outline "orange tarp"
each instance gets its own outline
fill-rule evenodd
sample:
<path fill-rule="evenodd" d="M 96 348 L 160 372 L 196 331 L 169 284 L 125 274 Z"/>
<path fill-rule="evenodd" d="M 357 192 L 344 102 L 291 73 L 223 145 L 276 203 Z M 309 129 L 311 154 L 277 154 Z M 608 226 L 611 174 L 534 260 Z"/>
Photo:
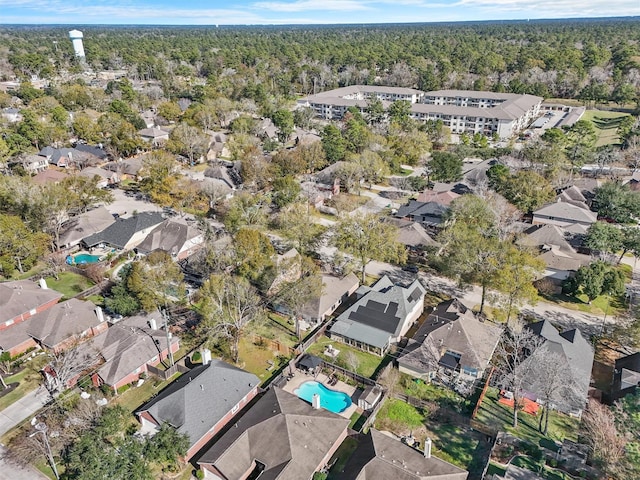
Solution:
<path fill-rule="evenodd" d="M 539 408 L 539 404 L 524 397 L 521 401 L 522 405 L 521 409 L 526 413 L 533 415 L 537 415 Z M 514 399 L 508 399 L 503 397 L 499 399 L 499 402 L 512 408 L 514 404 Z"/>

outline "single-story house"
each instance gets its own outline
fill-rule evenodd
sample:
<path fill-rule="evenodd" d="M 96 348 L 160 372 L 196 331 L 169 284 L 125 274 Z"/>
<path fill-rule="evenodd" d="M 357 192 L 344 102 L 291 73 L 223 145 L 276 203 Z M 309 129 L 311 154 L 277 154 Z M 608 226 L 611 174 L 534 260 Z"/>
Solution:
<path fill-rule="evenodd" d="M 354 274 L 350 272 L 347 276 L 339 277 L 322 273 L 322 279 L 323 291 L 319 296 L 308 301 L 302 308 L 301 313 L 304 320 L 311 324 L 317 324 L 322 322 L 327 318 L 350 296 L 359 288 L 359 278 Z"/>
<path fill-rule="evenodd" d="M 584 207 L 578 206 L 573 203 L 569 203 L 559 198 L 556 202 L 545 206 L 533 212 L 533 217 L 532 222 L 534 225 L 543 224 L 548 224 L 555 225 L 566 228 L 576 224 L 582 225 L 588 227 L 597 221 L 597 213 L 590 210 L 585 203 Z"/>
<path fill-rule="evenodd" d="M 611 403 L 629 394 L 635 394 L 640 383 L 640 353 L 635 353 L 620 358 L 615 361 L 615 365 L 613 377 L 613 382 L 610 398 Z"/>
<path fill-rule="evenodd" d="M 159 145 L 169 140 L 169 132 L 156 127 L 142 129 L 137 132 L 140 137 L 144 140 L 155 146 L 155 145 Z"/>
<path fill-rule="evenodd" d="M 107 170 L 103 168 L 95 167 L 87 167 L 80 171 L 78 175 L 89 178 L 99 177 L 100 179 L 96 185 L 99 188 L 105 188 L 109 185 L 116 184 L 120 181 L 120 179 L 117 173 Z"/>
<path fill-rule="evenodd" d="M 373 352 L 379 355 L 383 355 L 393 343 L 398 342 L 421 315 L 424 308 L 424 299 L 426 291 L 418 279 L 406 288 L 395 284 L 386 276 L 384 276 L 371 287 L 362 286 L 355 292 L 358 298 L 357 302 L 340 315 L 328 330 L 329 336 L 367 351 Z"/>
<path fill-rule="evenodd" d="M 157 212 L 140 212 L 128 218 L 119 218 L 112 224 L 103 230 L 83 239 L 82 242 L 87 248 L 91 248 L 101 245 L 105 245 L 122 250 L 131 250 L 141 243 L 154 228 L 165 220 L 163 216 Z"/>
<path fill-rule="evenodd" d="M 140 376 L 148 372 L 148 366 L 156 366 L 170 355 L 166 332 L 159 329 L 162 320 L 158 311 L 149 314 L 126 318 L 115 324 L 85 344 L 101 358 L 101 363 L 91 378 L 96 387 L 105 384 L 113 388 L 115 394 L 120 387 L 139 380 Z M 179 348 L 179 338 L 171 335 L 169 342 L 171 352 L 176 353 Z"/>
<path fill-rule="evenodd" d="M 563 250 L 556 246 L 553 246 L 544 248 L 542 253 L 538 256 L 546 265 L 544 277 L 557 282 L 563 281 L 572 276 L 582 266 L 588 265 L 591 261 L 590 256 Z"/>
<path fill-rule="evenodd" d="M 559 226 L 550 224 L 539 224 L 531 227 L 524 231 L 522 237 L 517 240 L 518 245 L 533 247 L 539 250 L 544 250 L 556 246 L 558 250 L 572 254 L 576 253 L 575 247 L 578 243 L 574 240 L 575 236 Z"/>
<path fill-rule="evenodd" d="M 89 301 L 83 301 L 73 298 L 64 302 L 59 303 L 44 311 L 36 314 L 30 319 L 26 331 L 38 344 L 47 349 L 57 352 L 62 351 L 84 338 L 92 337 L 106 330 L 108 326 L 101 308 Z"/>
<path fill-rule="evenodd" d="M 68 177 L 70 175 L 60 170 L 47 169 L 38 173 L 31 178 L 32 182 L 39 185 L 58 184 Z"/>
<path fill-rule="evenodd" d="M 413 251 L 418 252 L 431 248 L 437 248 L 441 245 L 435 240 L 431 236 L 421 224 L 415 221 L 407 220 L 400 218 L 387 217 L 385 221 L 397 227 L 397 241 Z"/>
<path fill-rule="evenodd" d="M 184 460 L 188 460 L 202 448 L 252 400 L 258 392 L 260 380 L 257 376 L 220 360 L 212 360 L 211 362 L 197 367 L 183 375 L 138 410 L 136 414 L 143 426 L 148 429 L 159 428 L 162 424 L 167 423 L 189 437 L 189 447 Z"/>
<path fill-rule="evenodd" d="M 161 250 L 170 254 L 174 259 L 181 260 L 193 254 L 197 249 L 201 248 L 204 242 L 204 234 L 193 225 L 188 224 L 184 218 L 178 218 L 174 219 L 168 219 L 156 226 L 137 247 L 139 253 L 150 253 L 156 250 Z"/>
<path fill-rule="evenodd" d="M 549 321 L 544 320 L 527 325 L 527 328 L 545 340 L 541 347 L 550 354 L 557 355 L 571 375 L 573 385 L 567 387 L 576 395 L 567 395 L 566 402 L 555 405 L 560 411 L 579 416 L 587 401 L 594 358 L 594 352 L 591 343 L 583 337 L 579 329 L 571 329 L 560 333 Z M 526 382 L 524 390 L 535 394 L 539 394 L 535 379 L 531 379 L 530 383 Z"/>
<path fill-rule="evenodd" d="M 235 424 L 204 453 L 198 462 L 204 474 L 204 478 L 212 480 L 251 479 L 263 478 L 273 480 L 311 480 L 314 474 L 325 467 L 335 452 L 346 437 L 349 420 L 324 409 L 317 409 L 296 396 L 277 387 L 273 387 L 266 392 Z"/>
<path fill-rule="evenodd" d="M 428 439 L 424 453 L 401 442 L 389 435 L 372 428 L 365 434 L 361 434 L 353 438 L 357 439 L 357 447 L 349 457 L 339 477 L 344 480 L 467 480 L 468 472 L 462 469 L 436 457 L 431 454 L 431 440 Z"/>
<path fill-rule="evenodd" d="M 103 230 L 115 223 L 115 217 L 103 206 L 94 209 L 71 218 L 63 225 L 58 246 L 60 248 L 69 248 L 78 245 L 83 239 Z"/>
<path fill-rule="evenodd" d="M 403 218 L 411 221 L 425 224 L 429 226 L 439 227 L 443 223 L 445 214 L 449 211 L 449 206 L 436 202 L 420 202 L 416 200 L 410 200 L 407 204 L 400 207 L 394 215 L 397 218 Z"/>
<path fill-rule="evenodd" d="M 471 310 L 455 298 L 439 304 L 423 323 L 411 340 L 398 360 L 399 370 L 415 377 L 430 380 L 439 374 L 449 378 L 459 378 L 463 380 L 472 381 L 482 378 L 502 335 L 502 327 L 476 317 Z"/>
<path fill-rule="evenodd" d="M 117 173 L 122 178 L 138 179 L 138 174 L 144 164 L 141 158 L 131 158 L 127 159 L 110 162 L 104 165 L 103 168 L 108 171 Z"/>
<path fill-rule="evenodd" d="M 461 196 L 460 194 L 455 192 L 451 190 L 441 191 L 435 191 L 431 189 L 426 189 L 419 194 L 416 200 L 420 202 L 426 203 L 433 202 L 446 206 L 450 206 L 453 201 Z"/>
<path fill-rule="evenodd" d="M 66 167 L 77 166 L 81 168 L 96 166 L 104 162 L 106 153 L 100 149 L 96 149 L 98 153 L 92 149 L 70 148 L 54 148 L 49 146 L 39 150 L 38 155 L 46 157 L 50 164 L 60 167 Z M 77 146 L 82 148 L 82 145 Z"/>

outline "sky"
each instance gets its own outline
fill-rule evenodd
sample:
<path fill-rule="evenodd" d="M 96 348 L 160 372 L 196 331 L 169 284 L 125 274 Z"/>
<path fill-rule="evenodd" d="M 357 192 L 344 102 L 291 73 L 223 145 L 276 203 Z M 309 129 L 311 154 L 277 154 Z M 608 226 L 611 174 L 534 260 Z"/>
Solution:
<path fill-rule="evenodd" d="M 95 24 L 207 25 L 294 24 L 329 24 L 342 23 L 355 24 L 492 20 L 626 16 L 640 16 L 640 0 L 207 0 L 0 0 L 0 24 L 67 24 L 72 25 Z"/>

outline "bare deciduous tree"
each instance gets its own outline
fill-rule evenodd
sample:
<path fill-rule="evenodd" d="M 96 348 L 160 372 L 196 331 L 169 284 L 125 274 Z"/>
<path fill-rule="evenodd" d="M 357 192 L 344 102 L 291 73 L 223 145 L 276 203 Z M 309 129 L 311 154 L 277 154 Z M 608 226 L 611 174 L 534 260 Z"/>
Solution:
<path fill-rule="evenodd" d="M 501 388 L 510 391 L 513 395 L 513 427 L 518 427 L 518 412 L 524 388 L 536 374 L 536 367 L 535 362 L 529 361 L 529 357 L 541 346 L 544 340 L 522 324 L 518 322 L 504 333 L 494 355 L 494 365 L 496 369 L 496 377 Z"/>
<path fill-rule="evenodd" d="M 400 373 L 392 364 L 388 364 L 382 371 L 376 380 L 387 390 L 388 397 L 393 397 L 396 392 L 398 391 L 400 378 Z"/>
<path fill-rule="evenodd" d="M 359 359 L 355 353 L 351 351 L 348 351 L 345 356 L 345 360 L 344 358 L 346 364 L 352 372 L 356 372 L 358 368 L 360 363 Z"/>
<path fill-rule="evenodd" d="M 620 466 L 624 457 L 627 440 L 623 434 L 617 430 L 614 413 L 607 407 L 601 404 L 595 400 L 591 400 L 582 418 L 582 430 L 587 443 L 591 449 L 592 456 L 596 461 L 601 462 L 605 470 L 611 473 L 615 472 Z"/>
<path fill-rule="evenodd" d="M 79 376 L 98 361 L 98 353 L 89 346 L 76 344 L 63 351 L 49 353 L 49 368 L 44 371 L 48 373 L 47 378 L 47 388 L 52 392 L 61 393 L 71 386 L 78 378 Z"/>

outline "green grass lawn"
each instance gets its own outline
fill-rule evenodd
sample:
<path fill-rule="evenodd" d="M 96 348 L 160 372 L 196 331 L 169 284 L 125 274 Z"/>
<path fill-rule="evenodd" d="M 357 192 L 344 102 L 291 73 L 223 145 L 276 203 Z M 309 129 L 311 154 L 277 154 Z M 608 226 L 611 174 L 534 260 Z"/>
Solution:
<path fill-rule="evenodd" d="M 133 412 L 150 399 L 154 395 L 158 393 L 170 383 L 181 375 L 177 373 L 165 381 L 160 381 L 159 379 L 152 377 L 148 378 L 140 387 L 132 387 L 114 399 L 112 403 L 121 405 L 129 411 Z"/>
<path fill-rule="evenodd" d="M 530 457 L 518 455 L 514 458 L 511 463 L 516 466 L 532 471 L 546 479 L 553 480 L 561 480 L 572 479 L 573 477 L 559 470 L 551 468 L 546 465 L 542 467 L 542 473 L 540 470 L 541 464 L 534 461 Z"/>
<path fill-rule="evenodd" d="M 547 437 L 538 431 L 538 417 L 520 411 L 518 416 L 519 422 L 518 428 L 512 428 L 512 408 L 498 402 L 498 390 L 490 387 L 478 411 L 477 421 L 493 429 L 506 431 L 520 438 L 539 446 L 549 444 L 549 439 L 561 441 L 566 438 L 577 442 L 579 420 L 552 410 L 549 420 L 549 433 Z"/>
<path fill-rule="evenodd" d="M 57 280 L 53 277 L 47 277 L 46 279 L 48 287 L 53 290 L 60 292 L 64 295 L 63 300 L 71 298 L 94 285 L 92 281 L 81 275 L 71 272 L 63 272 L 59 274 L 59 279 Z"/>
<path fill-rule="evenodd" d="M 365 352 L 348 345 L 332 340 L 327 337 L 320 337 L 314 344 L 309 347 L 307 353 L 318 356 L 329 362 L 334 363 L 345 368 L 352 369 L 345 361 L 349 352 L 353 352 L 358 360 L 358 364 L 355 370 L 360 375 L 371 378 L 385 358 L 369 353 Z M 325 347 L 330 344 L 341 352 L 335 360 L 323 354 Z"/>
<path fill-rule="evenodd" d="M 260 378 L 262 382 L 269 380 L 278 368 L 278 362 L 277 353 L 271 350 L 265 346 L 257 345 L 248 338 L 241 338 L 239 347 L 240 353 L 240 367 L 254 374 Z M 275 367 L 270 370 L 269 360 L 275 363 Z"/>
<path fill-rule="evenodd" d="M 45 355 L 39 355 L 29 362 L 25 362 L 25 368 L 20 372 L 14 375 L 3 378 L 7 384 L 18 382 L 19 386 L 8 394 L 0 398 L 0 410 L 2 410 L 20 399 L 26 394 L 38 388 L 41 378 L 39 371 L 46 361 Z"/>
<path fill-rule="evenodd" d="M 609 317 L 621 315 L 628 309 L 623 296 L 617 297 L 616 296 L 602 295 L 593 300 L 589 305 L 587 295 L 579 295 L 576 297 L 565 295 L 561 293 L 551 296 L 541 296 L 541 300 L 554 303 L 565 308 L 595 315 L 605 315 L 605 311 Z"/>
<path fill-rule="evenodd" d="M 338 480 L 340 479 L 347 462 L 349 458 L 357 448 L 358 442 L 352 437 L 347 437 L 335 452 L 329 464 L 334 463 L 328 474 L 327 480 Z"/>
<path fill-rule="evenodd" d="M 617 128 L 620 120 L 628 115 L 627 113 L 619 112 L 595 110 L 587 110 L 581 119 L 589 121 L 596 127 L 597 139 L 596 146 L 600 146 L 612 144 L 619 144 L 620 140 L 617 132 Z"/>
<path fill-rule="evenodd" d="M 398 399 L 387 399 L 378 413 L 375 423 L 377 430 L 387 430 L 396 432 L 400 429 L 416 429 L 422 426 L 425 419 L 425 414 L 420 410 Z"/>

